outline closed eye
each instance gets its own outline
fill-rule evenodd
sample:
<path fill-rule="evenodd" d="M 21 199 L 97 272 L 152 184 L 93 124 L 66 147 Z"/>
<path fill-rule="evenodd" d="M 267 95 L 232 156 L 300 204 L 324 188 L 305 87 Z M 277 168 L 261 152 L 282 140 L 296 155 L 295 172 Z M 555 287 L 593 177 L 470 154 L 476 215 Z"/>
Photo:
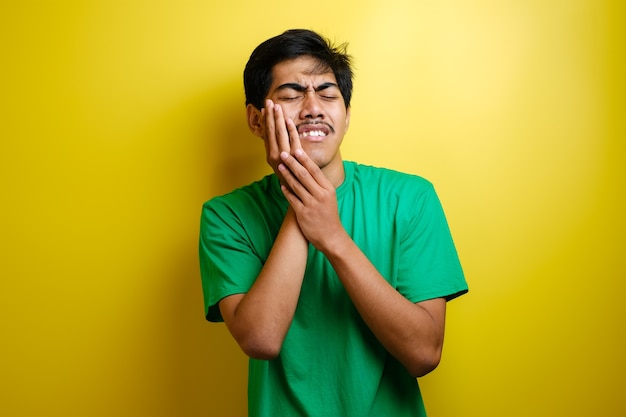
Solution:
<path fill-rule="evenodd" d="M 285 83 L 276 88 L 278 92 L 282 91 L 286 93 L 284 96 L 279 96 L 278 99 L 285 102 L 293 102 L 303 98 L 306 93 L 307 89 L 306 87 L 297 83 Z M 320 85 L 315 88 L 316 94 L 322 99 L 326 101 L 334 101 L 340 98 L 339 90 L 337 84 L 328 82 Z"/>
<path fill-rule="evenodd" d="M 340 93 L 339 95 L 339 90 L 337 85 L 333 83 L 325 83 L 317 87 L 316 91 L 321 98 L 325 100 L 331 101 L 339 99 Z"/>
<path fill-rule="evenodd" d="M 302 94 L 297 96 L 290 96 L 278 97 L 279 100 L 285 102 L 292 102 L 297 100 L 303 98 Z"/>

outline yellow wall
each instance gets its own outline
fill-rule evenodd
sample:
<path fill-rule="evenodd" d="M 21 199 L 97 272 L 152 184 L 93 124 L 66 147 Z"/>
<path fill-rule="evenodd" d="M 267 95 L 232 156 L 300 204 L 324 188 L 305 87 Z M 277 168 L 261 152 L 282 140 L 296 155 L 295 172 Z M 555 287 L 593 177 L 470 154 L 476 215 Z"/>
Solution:
<path fill-rule="evenodd" d="M 445 206 L 471 288 L 470 294 L 451 304 L 444 360 L 438 371 L 421 380 L 431 416 L 614 416 L 626 414 L 623 392 L 625 369 L 625 166 L 624 9 L 619 1 L 351 1 L 323 0 L 308 4 L 244 1 L 52 1 L 4 2 L 0 6 L 0 169 L 1 187 L 0 313 L 2 318 L 0 416 L 244 416 L 246 360 L 222 326 L 204 322 L 196 252 L 201 202 L 266 174 L 261 144 L 245 128 L 241 73 L 249 53 L 257 43 L 290 27 L 311 28 L 350 44 L 357 68 L 351 130 L 343 147 L 345 158 L 421 174 L 435 183 Z"/>

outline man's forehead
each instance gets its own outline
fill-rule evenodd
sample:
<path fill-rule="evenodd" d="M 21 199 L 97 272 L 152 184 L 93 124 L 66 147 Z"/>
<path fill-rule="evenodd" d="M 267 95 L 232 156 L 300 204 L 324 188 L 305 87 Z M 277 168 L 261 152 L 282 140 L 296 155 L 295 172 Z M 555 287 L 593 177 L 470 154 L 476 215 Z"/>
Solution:
<path fill-rule="evenodd" d="M 330 82 L 336 82 L 336 78 L 331 68 L 323 62 L 308 56 L 306 56 L 280 62 L 275 65 L 272 70 L 273 80 L 273 86 L 279 85 L 287 82 L 292 83 L 315 82 L 316 84 Z"/>

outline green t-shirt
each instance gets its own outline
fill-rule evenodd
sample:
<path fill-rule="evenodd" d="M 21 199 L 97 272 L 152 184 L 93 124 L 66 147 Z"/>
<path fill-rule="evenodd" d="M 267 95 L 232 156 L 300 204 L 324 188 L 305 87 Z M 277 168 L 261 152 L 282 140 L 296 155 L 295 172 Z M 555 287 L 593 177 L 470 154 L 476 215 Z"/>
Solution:
<path fill-rule="evenodd" d="M 249 416 L 262 417 L 292 416 L 349 417 L 374 416 L 393 417 L 426 415 L 417 382 L 394 357 L 385 350 L 362 320 L 329 262 L 321 252 L 309 245 L 307 265 L 296 312 L 279 356 L 271 361 L 249 359 Z M 442 208 L 432 185 L 423 178 L 386 169 L 344 162 L 345 180 L 337 189 L 338 210 L 343 226 L 354 241 L 387 281 L 410 301 L 415 302 L 441 297 L 449 300 L 467 292 L 467 286 Z M 257 277 L 272 247 L 288 206 L 275 175 L 269 175 L 261 180 L 205 203 L 201 219 L 200 258 L 206 317 L 209 321 L 222 321 L 217 302 L 229 295 L 247 292 Z"/>

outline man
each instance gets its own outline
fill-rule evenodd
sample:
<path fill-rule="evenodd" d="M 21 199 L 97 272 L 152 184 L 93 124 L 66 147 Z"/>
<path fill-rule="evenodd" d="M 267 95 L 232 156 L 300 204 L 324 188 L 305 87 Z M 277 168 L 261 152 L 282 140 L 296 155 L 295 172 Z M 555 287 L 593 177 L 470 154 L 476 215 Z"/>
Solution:
<path fill-rule="evenodd" d="M 336 48 L 313 31 L 291 30 L 261 43 L 251 55 L 244 72 L 248 124 L 253 133 L 264 140 L 267 160 L 274 174 L 204 204 L 201 222 L 200 256 L 207 320 L 224 322 L 243 351 L 249 356 L 249 416 L 283 416 L 425 416 L 425 411 L 416 378 L 433 370 L 440 361 L 444 335 L 446 302 L 468 290 L 442 208 L 431 184 L 419 177 L 341 160 L 340 146 L 349 125 L 353 74 L 344 47 Z"/>

